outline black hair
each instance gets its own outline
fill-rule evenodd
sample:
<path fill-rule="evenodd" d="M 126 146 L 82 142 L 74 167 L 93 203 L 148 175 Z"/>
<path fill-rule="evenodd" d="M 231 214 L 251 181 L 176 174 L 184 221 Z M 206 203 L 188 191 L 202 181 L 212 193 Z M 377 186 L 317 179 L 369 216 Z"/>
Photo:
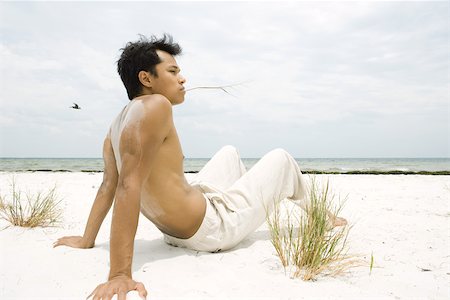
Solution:
<path fill-rule="evenodd" d="M 121 79 L 127 91 L 128 97 L 131 100 L 140 95 L 142 88 L 138 75 L 140 71 L 146 71 L 157 77 L 158 75 L 156 71 L 155 66 L 161 62 L 161 61 L 155 50 L 164 51 L 174 56 L 181 54 L 182 50 L 178 44 L 173 42 L 172 35 L 164 34 L 162 38 L 159 39 L 153 35 L 149 38 L 139 34 L 140 38 L 137 42 L 128 42 L 125 47 L 121 49 L 122 53 L 117 63 L 117 69 Z"/>

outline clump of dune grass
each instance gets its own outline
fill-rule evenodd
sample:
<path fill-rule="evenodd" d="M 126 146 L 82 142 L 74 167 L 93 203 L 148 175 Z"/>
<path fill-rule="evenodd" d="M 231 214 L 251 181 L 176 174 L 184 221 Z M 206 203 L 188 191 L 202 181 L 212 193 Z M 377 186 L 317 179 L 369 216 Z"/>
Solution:
<path fill-rule="evenodd" d="M 282 219 L 280 208 L 280 204 L 274 205 L 274 210 L 272 216 L 267 218 L 267 222 L 269 226 L 271 237 L 271 241 L 283 266 L 285 270 L 290 265 L 291 261 L 291 256 L 292 246 L 291 244 L 293 240 L 293 226 L 292 222 L 284 222 L 283 217 Z M 290 216 L 290 214 L 287 215 Z"/>
<path fill-rule="evenodd" d="M 57 196 L 56 191 L 56 186 L 44 192 L 39 191 L 39 192 L 32 194 L 28 192 L 23 197 L 23 192 L 18 188 L 14 179 L 12 179 L 11 186 L 10 201 L 7 200 L 5 196 L 0 195 L 0 218 L 5 220 L 14 226 L 29 227 L 29 228 L 54 226 L 59 223 L 62 215 L 62 211 L 59 207 L 60 201 Z"/>
<path fill-rule="evenodd" d="M 309 189 L 309 204 L 306 208 L 306 212 L 301 211 L 297 205 L 292 209 L 286 208 L 284 218 L 279 204 L 275 205 L 273 214 L 267 216 L 267 222 L 269 226 L 271 241 L 285 270 L 289 269 L 292 276 L 301 278 L 305 280 L 315 280 L 318 274 L 329 275 L 336 275 L 343 272 L 356 263 L 347 253 L 347 237 L 351 227 L 345 226 L 333 228 L 329 216 L 329 212 L 336 217 L 342 209 L 345 201 L 341 201 L 337 204 L 333 203 L 335 196 L 330 190 L 328 181 L 323 185 L 319 185 L 313 176 Z"/>

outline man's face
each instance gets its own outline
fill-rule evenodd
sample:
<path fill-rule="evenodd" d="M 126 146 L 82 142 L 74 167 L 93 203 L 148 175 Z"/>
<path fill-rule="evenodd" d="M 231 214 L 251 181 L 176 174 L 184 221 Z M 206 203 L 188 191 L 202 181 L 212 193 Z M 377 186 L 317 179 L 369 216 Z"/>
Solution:
<path fill-rule="evenodd" d="M 155 67 L 157 73 L 157 77 L 151 75 L 152 81 L 152 93 L 156 94 L 160 94 L 168 98 L 172 105 L 180 104 L 184 101 L 185 91 L 183 84 L 184 84 L 186 80 L 180 73 L 180 69 L 176 61 L 173 56 L 168 53 L 163 51 L 157 50 L 157 53 L 161 60 L 161 63 L 157 64 Z"/>

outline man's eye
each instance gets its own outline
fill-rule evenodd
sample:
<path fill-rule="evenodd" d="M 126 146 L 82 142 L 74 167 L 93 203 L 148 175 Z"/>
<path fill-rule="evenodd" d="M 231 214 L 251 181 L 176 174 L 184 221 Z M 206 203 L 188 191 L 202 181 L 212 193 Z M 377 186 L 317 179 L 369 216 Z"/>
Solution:
<path fill-rule="evenodd" d="M 169 72 L 176 74 L 176 71 L 174 70 L 170 70 Z"/>

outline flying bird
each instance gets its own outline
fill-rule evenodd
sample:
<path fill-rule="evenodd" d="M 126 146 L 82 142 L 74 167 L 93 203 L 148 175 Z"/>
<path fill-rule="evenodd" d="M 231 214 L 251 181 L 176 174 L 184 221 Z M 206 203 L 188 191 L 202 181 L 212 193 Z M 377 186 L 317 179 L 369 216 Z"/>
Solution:
<path fill-rule="evenodd" d="M 75 104 L 69 108 L 77 109 L 78 110 L 82 108 L 76 103 L 72 103 Z"/>

